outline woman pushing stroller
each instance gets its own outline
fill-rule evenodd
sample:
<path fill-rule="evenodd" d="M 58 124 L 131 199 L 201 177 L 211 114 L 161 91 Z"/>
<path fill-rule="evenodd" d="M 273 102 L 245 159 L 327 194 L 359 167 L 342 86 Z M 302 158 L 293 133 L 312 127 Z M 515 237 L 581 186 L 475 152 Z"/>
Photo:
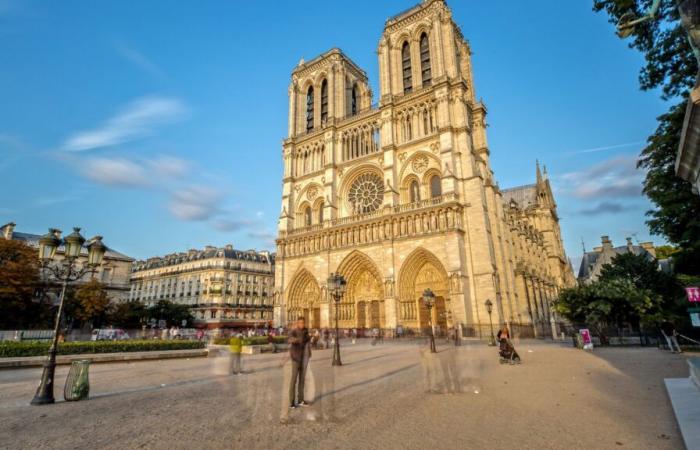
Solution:
<path fill-rule="evenodd" d="M 499 353 L 501 363 L 508 363 L 513 364 L 520 363 L 521 360 L 513 345 L 511 341 L 509 332 L 508 328 L 505 324 L 499 331 L 497 335 L 497 338 L 500 344 Z"/>

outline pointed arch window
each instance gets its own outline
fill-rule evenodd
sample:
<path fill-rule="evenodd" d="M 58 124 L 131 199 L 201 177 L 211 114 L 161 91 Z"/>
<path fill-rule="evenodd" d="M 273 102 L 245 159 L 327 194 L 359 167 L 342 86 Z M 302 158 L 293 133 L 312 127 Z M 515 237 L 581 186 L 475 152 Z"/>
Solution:
<path fill-rule="evenodd" d="M 419 202 L 420 200 L 420 190 L 418 181 L 414 180 L 410 183 L 409 189 L 410 197 L 410 202 L 412 203 Z"/>
<path fill-rule="evenodd" d="M 324 124 L 327 122 L 328 116 L 328 84 L 326 79 L 323 79 L 321 87 L 321 123 Z"/>
<path fill-rule="evenodd" d="M 442 195 L 441 186 L 441 180 L 439 176 L 437 175 L 433 175 L 430 179 L 430 190 L 431 198 L 436 198 L 441 196 Z"/>
<path fill-rule="evenodd" d="M 358 91 L 357 84 L 353 84 L 353 86 L 351 92 L 351 99 L 350 112 L 352 116 L 356 115 L 358 111 Z"/>
<path fill-rule="evenodd" d="M 312 211 L 310 206 L 307 206 L 304 211 L 304 225 L 309 227 L 312 223 Z"/>
<path fill-rule="evenodd" d="M 402 63 L 403 83 L 404 93 L 408 93 L 412 91 L 411 61 L 410 48 L 408 41 L 405 41 L 402 47 L 401 56 Z"/>
<path fill-rule="evenodd" d="M 306 128 L 307 132 L 313 130 L 314 126 L 314 91 L 313 86 L 310 86 L 307 91 L 306 114 Z"/>
<path fill-rule="evenodd" d="M 420 57 L 421 65 L 422 85 L 423 87 L 430 86 L 432 78 L 431 73 L 431 66 L 430 55 L 429 42 L 427 34 L 423 33 L 420 39 Z"/>
<path fill-rule="evenodd" d="M 319 205 L 318 214 L 318 223 L 323 223 L 324 219 L 324 204 L 322 201 Z"/>

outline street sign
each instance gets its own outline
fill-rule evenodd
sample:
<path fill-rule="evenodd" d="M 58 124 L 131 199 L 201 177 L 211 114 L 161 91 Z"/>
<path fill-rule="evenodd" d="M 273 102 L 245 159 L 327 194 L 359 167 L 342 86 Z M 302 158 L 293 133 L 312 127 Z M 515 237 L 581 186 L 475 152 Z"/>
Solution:
<path fill-rule="evenodd" d="M 690 313 L 690 317 L 691 321 L 693 327 L 700 327 L 700 313 Z"/>
<path fill-rule="evenodd" d="M 700 302 L 700 287 L 687 287 L 685 288 L 689 302 Z"/>

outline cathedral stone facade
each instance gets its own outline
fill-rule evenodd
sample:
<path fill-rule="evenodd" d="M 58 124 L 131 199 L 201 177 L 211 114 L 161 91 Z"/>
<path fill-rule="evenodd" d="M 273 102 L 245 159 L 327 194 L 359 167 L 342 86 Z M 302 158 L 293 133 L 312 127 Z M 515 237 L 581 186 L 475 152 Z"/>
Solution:
<path fill-rule="evenodd" d="M 550 333 L 555 322 L 548 305 L 559 289 L 575 282 L 564 252 L 554 199 L 546 174 L 537 167 L 535 184 L 507 190 L 499 189 L 490 166 L 484 104 L 476 100 L 472 75 L 470 48 L 443 0 L 428 0 L 386 21 L 378 47 L 380 96 L 378 106 L 374 104 L 366 73 L 336 48 L 294 68 L 290 85 L 288 137 L 283 142 L 284 177 L 275 274 L 275 323 L 283 326 L 298 316 L 306 316 L 309 327 L 332 327 L 335 307 L 326 289 L 328 276 L 335 271 L 347 279 L 347 290 L 338 307 L 341 328 L 422 329 L 431 321 L 440 328 L 457 327 L 464 335 L 481 333 L 490 322 L 484 302 L 493 302 L 493 323 L 519 324 L 540 333 Z M 423 290 L 430 287 L 437 297 L 430 319 L 421 299 Z"/>

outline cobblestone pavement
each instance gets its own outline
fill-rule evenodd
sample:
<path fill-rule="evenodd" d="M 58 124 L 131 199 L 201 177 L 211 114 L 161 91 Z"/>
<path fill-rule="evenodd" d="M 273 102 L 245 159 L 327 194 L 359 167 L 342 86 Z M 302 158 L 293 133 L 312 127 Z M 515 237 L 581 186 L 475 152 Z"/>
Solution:
<path fill-rule="evenodd" d="M 436 356 L 422 351 L 426 347 L 406 342 L 374 345 L 364 342 L 342 346 L 343 367 L 330 367 L 331 350 L 314 351 L 307 384 L 307 398 L 313 402 L 310 407 L 288 411 L 285 381 L 287 359 L 285 354 L 244 356 L 244 376 L 228 376 L 229 356 L 143 362 L 92 365 L 90 401 L 34 407 L 28 405 L 40 377 L 41 369 L 0 370 L 0 448 L 146 448 L 150 449 L 209 448 L 273 449 L 277 448 L 418 449 L 494 449 L 517 448 L 548 449 L 589 448 L 679 449 L 684 447 L 663 384 L 663 378 L 688 376 L 684 356 L 649 348 L 607 348 L 588 353 L 562 345 L 537 341 L 515 343 L 524 363 L 516 366 L 498 364 L 497 349 L 472 341 L 458 348 L 442 343 Z M 60 398 L 68 368 L 58 367 L 56 397 Z"/>

